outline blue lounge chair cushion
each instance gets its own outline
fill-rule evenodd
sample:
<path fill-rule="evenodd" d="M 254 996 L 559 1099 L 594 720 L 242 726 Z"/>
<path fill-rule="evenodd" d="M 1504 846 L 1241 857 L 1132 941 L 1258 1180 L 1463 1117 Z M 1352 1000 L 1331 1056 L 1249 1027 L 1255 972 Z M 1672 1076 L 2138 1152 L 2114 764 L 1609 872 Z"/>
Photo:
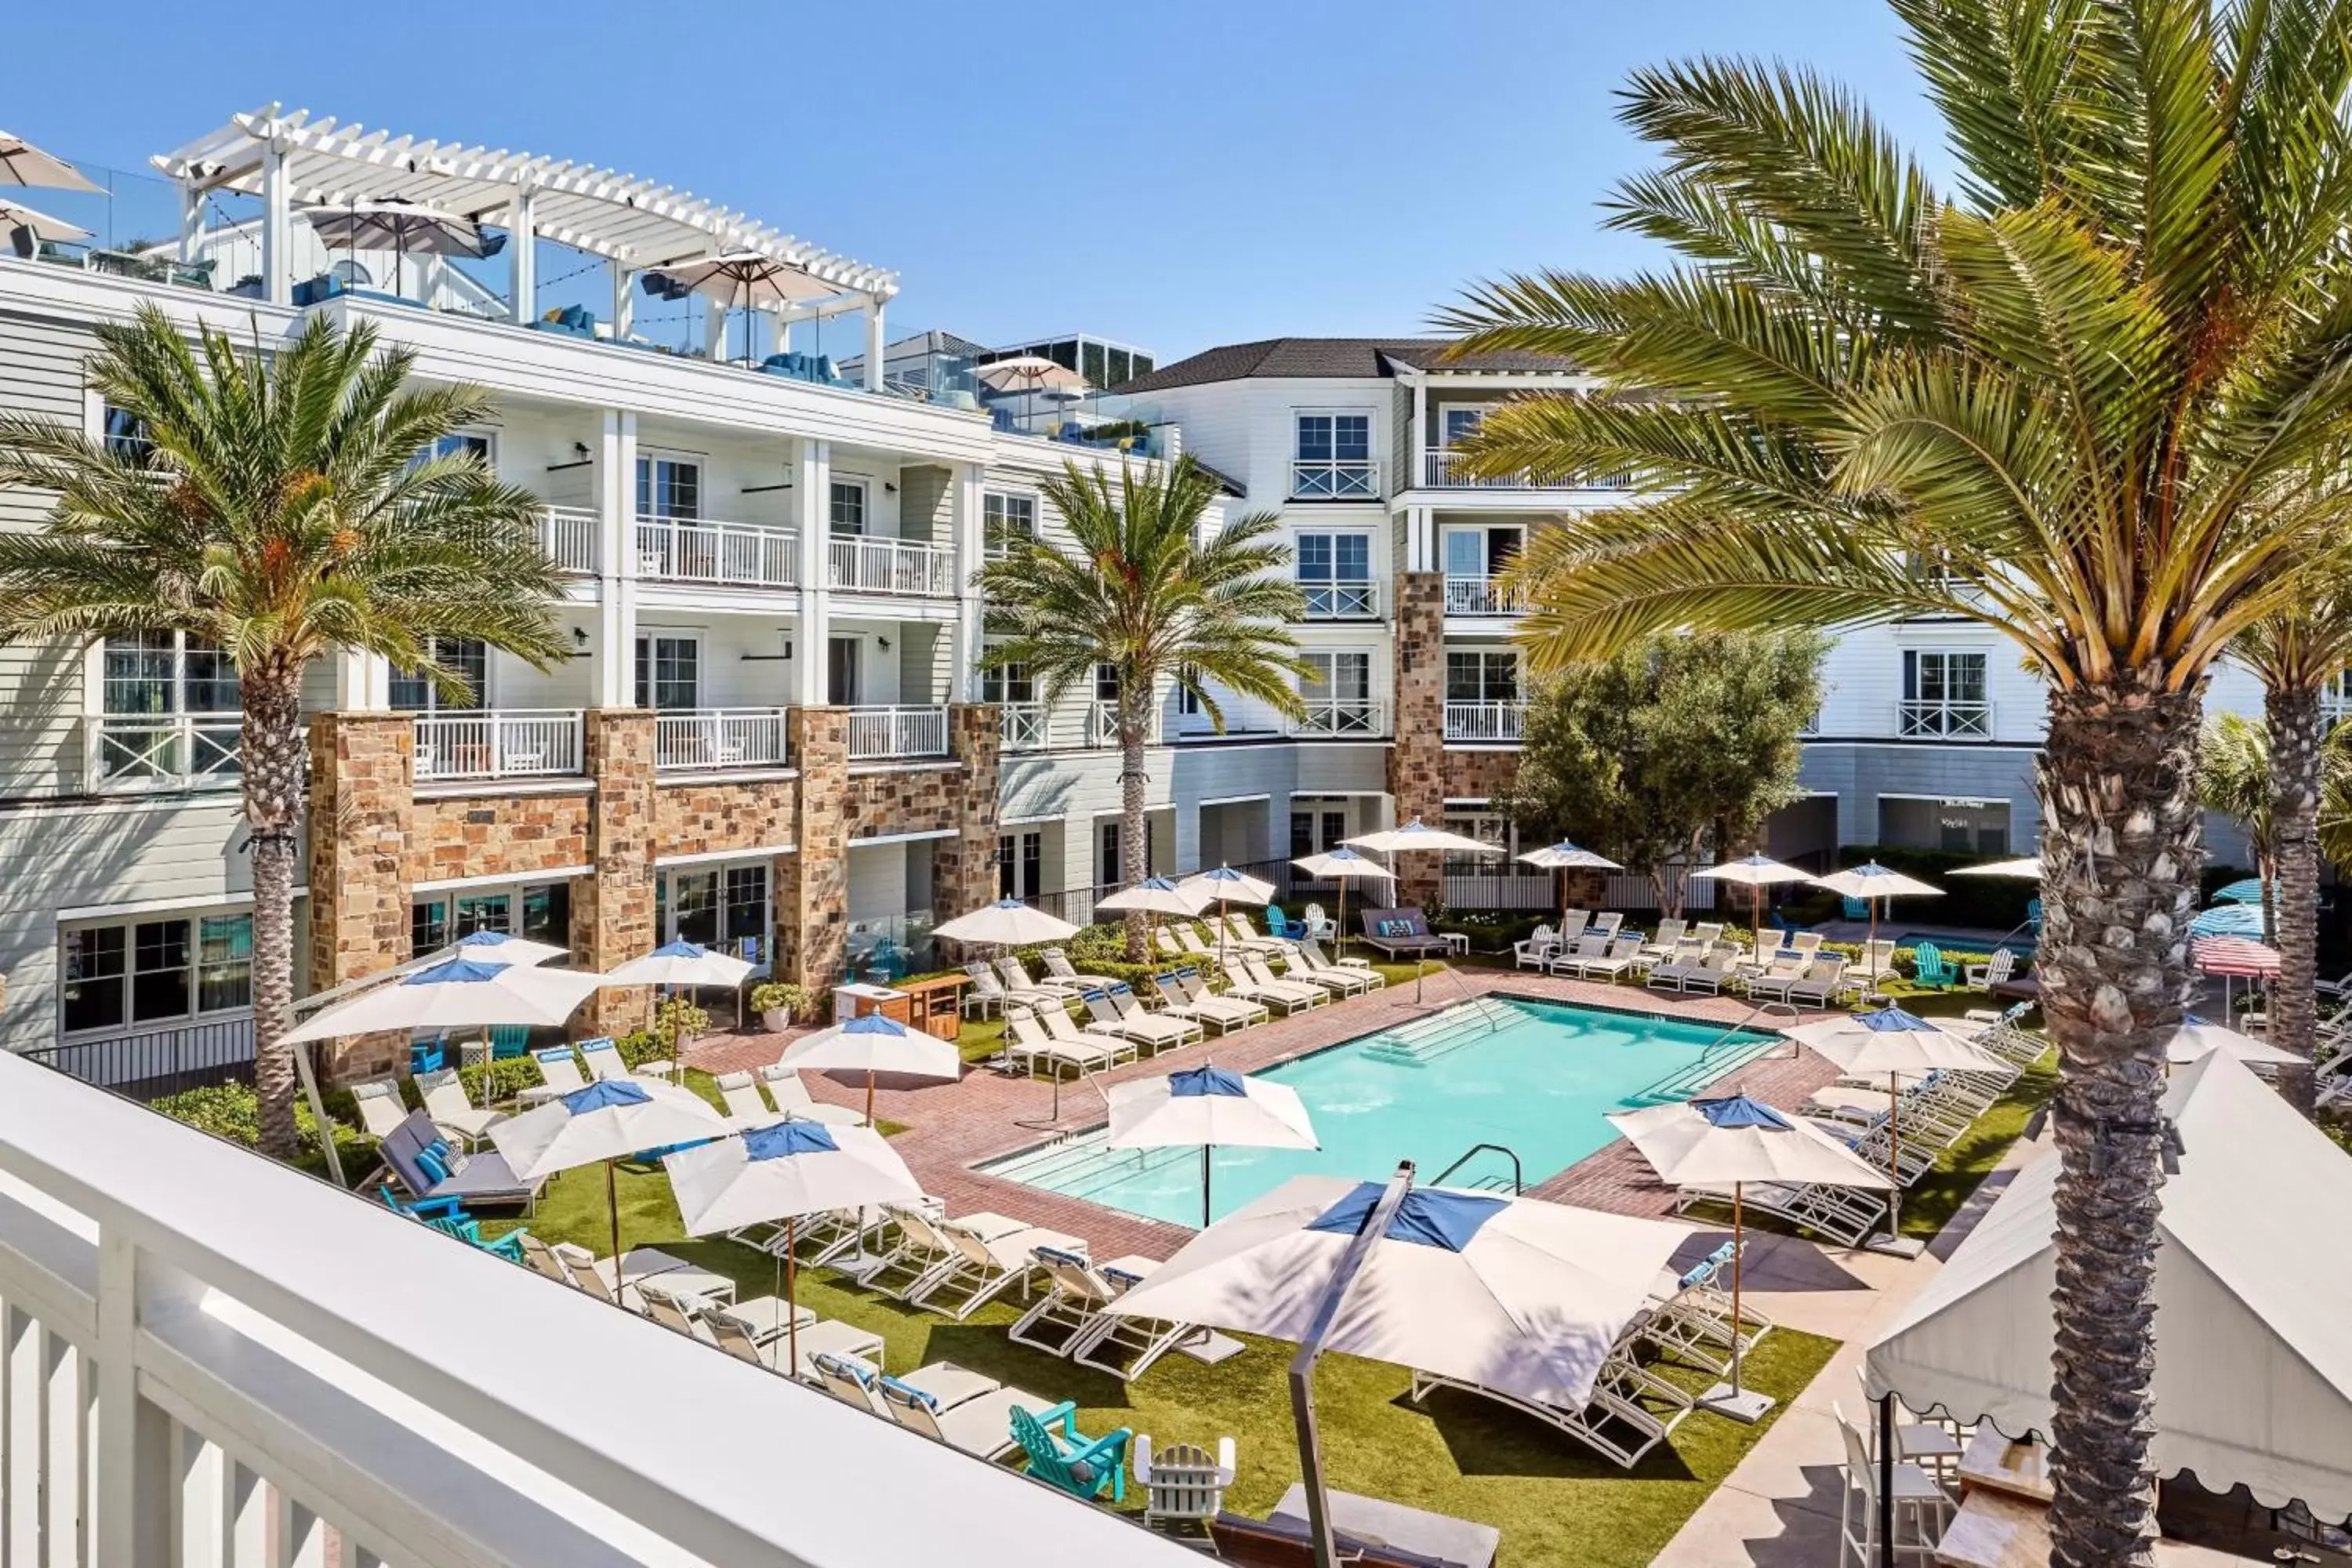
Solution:
<path fill-rule="evenodd" d="M 895 1378 L 885 1376 L 880 1381 L 882 1387 L 895 1394 L 908 1405 L 919 1405 L 935 1414 L 939 1408 L 937 1398 L 932 1394 L 907 1384 Z"/>
<path fill-rule="evenodd" d="M 446 1142 L 417 1151 L 415 1158 L 418 1168 L 431 1184 L 436 1187 L 449 1178 L 450 1173 Z"/>

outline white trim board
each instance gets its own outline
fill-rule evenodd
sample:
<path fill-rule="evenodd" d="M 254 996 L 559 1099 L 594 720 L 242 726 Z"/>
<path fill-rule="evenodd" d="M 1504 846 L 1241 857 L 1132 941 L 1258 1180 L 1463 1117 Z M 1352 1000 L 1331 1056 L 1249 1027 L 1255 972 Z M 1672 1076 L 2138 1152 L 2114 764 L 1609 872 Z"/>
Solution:
<path fill-rule="evenodd" d="M 679 855 L 656 855 L 654 864 L 657 867 L 667 868 L 761 858 L 796 852 L 796 844 L 784 844 L 751 847 L 747 848 L 713 850 Z"/>
<path fill-rule="evenodd" d="M 462 890 L 478 888 L 525 885 L 566 880 L 594 875 L 593 864 L 579 864 L 527 872 L 490 874 L 417 882 L 411 885 L 411 894 Z"/>
<path fill-rule="evenodd" d="M 1196 803 L 1196 807 L 1200 808 L 1271 801 L 1271 792 L 1258 793 L 1202 799 Z"/>
<path fill-rule="evenodd" d="M 870 847 L 953 838 L 959 837 L 959 829 L 940 829 L 919 831 L 852 838 L 847 841 L 847 848 L 854 849 Z"/>
<path fill-rule="evenodd" d="M 255 901 L 250 892 L 205 898 L 178 898 L 61 909 L 54 917 L 58 923 L 182 910 L 239 910 L 251 907 Z M 297 886 L 292 896 L 298 900 L 309 897 L 308 886 Z"/>

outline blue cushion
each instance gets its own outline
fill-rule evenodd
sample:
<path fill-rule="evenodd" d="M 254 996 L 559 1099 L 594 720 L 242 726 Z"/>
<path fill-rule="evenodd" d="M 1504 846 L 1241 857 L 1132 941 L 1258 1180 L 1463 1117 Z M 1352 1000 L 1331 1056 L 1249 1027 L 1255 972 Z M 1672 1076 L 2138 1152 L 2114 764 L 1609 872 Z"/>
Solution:
<path fill-rule="evenodd" d="M 431 1184 L 436 1184 L 446 1180 L 449 1174 L 446 1155 L 446 1145 L 436 1145 L 419 1151 L 415 1157 L 418 1167 Z"/>

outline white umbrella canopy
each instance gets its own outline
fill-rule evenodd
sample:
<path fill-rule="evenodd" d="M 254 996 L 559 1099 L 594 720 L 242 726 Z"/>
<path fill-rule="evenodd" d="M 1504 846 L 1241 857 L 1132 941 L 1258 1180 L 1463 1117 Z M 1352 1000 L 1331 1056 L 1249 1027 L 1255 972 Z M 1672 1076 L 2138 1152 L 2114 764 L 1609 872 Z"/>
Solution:
<path fill-rule="evenodd" d="M 1223 865 L 1194 874 L 1177 885 L 1181 890 L 1209 902 L 1264 905 L 1274 897 L 1276 890 L 1274 884 Z"/>
<path fill-rule="evenodd" d="M 1991 877 L 2039 880 L 2042 875 L 2042 867 L 2038 856 L 2006 859 L 1969 867 L 1954 868 L 1949 874 L 1956 876 Z"/>
<path fill-rule="evenodd" d="M 92 238 L 90 231 L 17 203 L 0 201 L 0 230 L 25 229 L 39 239 L 52 241 L 68 241 Z"/>
<path fill-rule="evenodd" d="M 613 1162 L 647 1150 L 705 1141 L 727 1131 L 727 1123 L 709 1103 L 688 1089 L 657 1081 L 634 1079 L 601 1080 L 489 1127 L 491 1141 L 520 1182 L 589 1164 L 604 1165 L 615 1291 L 623 1256 Z"/>
<path fill-rule="evenodd" d="M 396 198 L 310 207 L 302 216 L 323 243 L 332 247 L 461 256 L 478 258 L 497 254 L 504 247 L 504 237 L 491 234 L 478 223 L 461 215 Z"/>
<path fill-rule="evenodd" d="M 1156 876 L 1097 900 L 1093 907 L 1099 912 L 1172 914 L 1186 918 L 1197 916 L 1214 898 L 1202 898 L 1164 876 Z"/>
<path fill-rule="evenodd" d="M 68 162 L 10 133 L 0 131 L 0 186 L 38 186 L 95 193 L 102 190 Z"/>
<path fill-rule="evenodd" d="M 1788 1037 L 1819 1052 L 1848 1073 L 1862 1075 L 1884 1073 L 1917 1077 L 1938 1071 L 2000 1071 L 2004 1065 L 1969 1039 L 1894 1005 L 1783 1030 Z"/>
<path fill-rule="evenodd" d="M 1706 879 L 1746 885 L 1751 889 L 1751 922 L 1754 930 L 1757 953 L 1762 953 L 1761 921 L 1763 889 L 1768 886 L 1811 880 L 1810 873 L 1754 852 L 1735 860 L 1722 863 L 1691 873 L 1691 880 Z"/>
<path fill-rule="evenodd" d="M 1816 885 L 1841 894 L 1873 900 L 1895 897 L 1940 896 L 1941 889 L 1874 861 L 1810 879 Z"/>
<path fill-rule="evenodd" d="M 1083 394 L 1087 386 L 1085 380 L 1075 372 L 1053 361 L 1038 355 L 1024 355 L 997 360 L 977 367 L 973 374 L 981 384 L 993 391 L 1003 392 Z"/>
<path fill-rule="evenodd" d="M 661 946 L 646 956 L 625 963 L 605 973 L 601 983 L 604 988 L 656 985 L 738 987 L 755 966 L 730 954 L 709 950 L 690 942 L 678 940 Z"/>
<path fill-rule="evenodd" d="M 672 288 L 700 292 L 739 309 L 792 303 L 835 297 L 840 290 L 789 263 L 760 252 L 736 250 L 656 269 L 649 275 Z"/>
<path fill-rule="evenodd" d="M 2186 1065 L 2216 1051 L 2249 1065 L 2282 1065 L 2305 1060 L 2299 1055 L 2272 1043 L 2244 1034 L 2190 1014 L 2166 1044 L 2168 1065 Z"/>
<path fill-rule="evenodd" d="M 1693 1226 L 1454 1188 L 1412 1190 L 1360 1271 L 1324 1342 L 1328 1348 L 1471 1382 L 1528 1399 L 1579 1408 L 1589 1403 L 1599 1371 L 1625 1327 L 1645 1306 L 1650 1288 Z M 1309 1331 L 1339 1259 L 1382 1194 L 1382 1184 L 1300 1175 L 1203 1231 L 1105 1310 L 1113 1314 L 1174 1319 L 1299 1342 Z"/>
<path fill-rule="evenodd" d="M 1418 816 L 1402 826 L 1379 830 L 1344 839 L 1345 844 L 1389 854 L 1426 850 L 1493 856 L 1504 853 L 1502 847 L 1443 829 L 1428 827 Z"/>
<path fill-rule="evenodd" d="M 1201 1146 L 1203 1228 L 1212 1224 L 1212 1149 L 1217 1146 L 1319 1149 L 1309 1117 L 1295 1089 L 1205 1065 L 1160 1077 L 1127 1082 L 1112 1088 L 1108 1096 L 1109 1148 L 1127 1149 Z"/>
<path fill-rule="evenodd" d="M 1349 935 L 1346 921 L 1347 883 L 1356 880 L 1395 882 L 1395 873 L 1343 844 L 1340 848 L 1294 859 L 1292 865 L 1316 878 L 1339 881 L 1340 886 L 1338 938 L 1340 952 L 1344 954 Z"/>
<path fill-rule="evenodd" d="M 283 1037 L 290 1044 L 374 1032 L 483 1028 L 503 1026 L 561 1026 L 604 979 L 593 972 L 556 971 L 457 957 L 418 970 L 323 1010 Z"/>
<path fill-rule="evenodd" d="M 1008 897 L 948 921 L 932 929 L 935 937 L 965 942 L 1013 946 L 1049 941 L 1062 941 L 1076 934 L 1078 928 L 1066 921 Z"/>
<path fill-rule="evenodd" d="M 805 1121 L 788 1121 L 667 1154 L 664 1161 L 688 1235 L 702 1236 L 823 1212 L 921 1198 L 921 1185 L 882 1135 L 872 1129 Z"/>
<path fill-rule="evenodd" d="M 1521 854 L 1516 858 L 1518 861 L 1549 869 L 1585 869 L 1615 870 L 1623 868 L 1621 864 L 1567 840 Z"/>
<path fill-rule="evenodd" d="M 888 1073 L 952 1081 L 961 1077 L 961 1058 L 954 1043 L 936 1037 L 877 1013 L 866 1015 L 810 1035 L 788 1047 L 778 1065 L 803 1070 L 862 1071 L 866 1075 L 866 1121 L 872 1122 L 876 1075 Z"/>
<path fill-rule="evenodd" d="M 476 930 L 451 945 L 452 954 L 479 963 L 502 966 L 536 966 L 569 954 L 566 949 L 491 930 Z"/>

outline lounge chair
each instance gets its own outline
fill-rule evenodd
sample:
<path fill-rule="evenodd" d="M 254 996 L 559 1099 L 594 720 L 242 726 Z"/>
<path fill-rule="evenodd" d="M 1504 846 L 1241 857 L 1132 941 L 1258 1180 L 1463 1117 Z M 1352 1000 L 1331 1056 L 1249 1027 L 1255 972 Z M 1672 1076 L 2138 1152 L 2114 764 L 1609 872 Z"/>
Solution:
<path fill-rule="evenodd" d="M 543 1048 L 531 1052 L 543 1079 L 540 1085 L 525 1087 L 519 1094 L 519 1102 L 526 1108 L 559 1098 L 586 1087 L 575 1051 L 568 1043 L 560 1047 Z"/>
<path fill-rule="evenodd" d="M 757 1077 L 779 1112 L 793 1120 L 814 1121 L 840 1125 L 859 1125 L 865 1121 L 861 1112 L 852 1108 L 814 1101 L 796 1070 L 778 1062 L 759 1068 Z"/>
<path fill-rule="evenodd" d="M 961 1257 L 956 1246 L 940 1228 L 942 1222 L 913 1206 L 894 1204 L 881 1205 L 886 1218 L 898 1228 L 898 1242 L 878 1258 L 861 1281 L 871 1289 L 906 1299 L 914 1291 L 926 1288 L 936 1275 L 952 1267 Z M 1029 1227 L 1024 1222 L 989 1211 L 964 1216 L 963 1225 L 982 1237 L 1006 1237 Z"/>
<path fill-rule="evenodd" d="M 1595 934 L 1612 940 L 1616 937 L 1624 917 L 1621 911 L 1604 911 L 1595 916 L 1586 934 Z"/>
<path fill-rule="evenodd" d="M 1687 933 L 1687 939 L 1705 944 L 1711 944 L 1722 940 L 1725 928 L 1724 922 L 1712 921 L 1699 923 Z"/>
<path fill-rule="evenodd" d="M 1234 1440 L 1229 1436 L 1221 1437 L 1214 1456 L 1196 1445 L 1183 1442 L 1156 1447 L 1148 1434 L 1139 1434 L 1134 1439 L 1131 1463 L 1135 1479 L 1145 1491 L 1144 1522 L 1147 1528 L 1158 1528 L 1162 1522 L 1213 1520 L 1222 1512 L 1225 1490 L 1232 1485 L 1236 1472 Z"/>
<path fill-rule="evenodd" d="M 1207 1523 L 1211 1543 L 1218 1558 L 1248 1568 L 1317 1568 L 1318 1557 L 1310 1529 L 1305 1518 L 1281 1512 L 1261 1521 L 1222 1510 Z M 1437 1555 L 1400 1546 L 1379 1535 L 1360 1535 L 1335 1523 L 1332 1538 L 1346 1568 L 1490 1568 L 1495 1557 L 1492 1547 L 1481 1557 Z M 1335 1505 L 1350 1495 L 1334 1490 L 1328 1498 Z M 1367 1499 L 1383 1509 L 1398 1507 L 1380 1499 Z"/>
<path fill-rule="evenodd" d="M 1085 987 L 1059 982 L 1036 982 L 1029 976 L 1024 966 L 1017 957 L 1007 954 L 999 957 L 995 963 L 996 972 L 1003 980 L 1007 994 L 1018 998 L 1025 994 L 1055 997 L 1066 1003 L 1076 999 Z"/>
<path fill-rule="evenodd" d="M 1171 922 L 1164 929 L 1172 931 L 1185 955 L 1193 959 L 1218 962 L 1222 957 L 1218 946 L 1205 938 L 1198 927 L 1189 922 Z M 1227 942 L 1224 945 L 1222 960 L 1229 963 L 1234 957 L 1254 951 L 1237 942 Z"/>
<path fill-rule="evenodd" d="M 1584 979 L 1606 983 L 1613 982 L 1624 976 L 1641 962 L 1642 942 L 1638 935 L 1621 935 L 1613 940 L 1604 955 L 1581 961 L 1577 971 Z"/>
<path fill-rule="evenodd" d="M 1165 925 L 1154 927 L 1153 936 L 1156 947 L 1164 957 L 1181 961 L 1189 961 L 1190 956 L 1170 930 Z"/>
<path fill-rule="evenodd" d="M 1062 1067 L 1071 1067 L 1080 1073 L 1105 1070 L 1116 1064 L 1108 1041 L 1062 1041 L 1047 1032 L 1042 1018 L 1058 1014 L 1058 1007 L 1044 1013 L 1018 1005 L 1006 1007 L 1004 1056 L 1008 1066 L 1018 1068 L 1025 1065 L 1028 1076 L 1034 1078 L 1042 1062 L 1058 1077 Z"/>
<path fill-rule="evenodd" d="M 1549 924 L 1538 924 L 1528 937 L 1513 943 L 1515 968 L 1547 969 L 1559 947 L 1558 936 Z"/>
<path fill-rule="evenodd" d="M 1185 977 L 1200 980 L 1199 971 L 1189 969 L 1156 973 L 1151 982 L 1161 999 L 1163 1011 L 1174 1016 L 1189 1016 L 1217 1027 L 1221 1035 L 1265 1020 L 1270 1015 L 1265 1005 L 1217 995 L 1207 991 L 1204 983 L 1197 994 L 1186 987 Z"/>
<path fill-rule="evenodd" d="M 1006 987 L 992 970 L 983 962 L 972 961 L 962 967 L 972 982 L 971 990 L 974 994 L 1001 1011 L 1008 1003 L 1034 1007 L 1066 1007 L 1068 998 L 1059 994 L 1035 990 L 1014 991 Z"/>
<path fill-rule="evenodd" d="M 936 1270 L 920 1284 L 902 1296 L 910 1304 L 961 1321 L 1015 1284 L 1025 1280 L 1036 1266 L 1033 1254 L 1043 1248 L 1084 1255 L 1085 1239 L 1043 1226 L 1029 1226 L 1013 1232 L 977 1229 L 969 1221 L 939 1221 L 934 1228 L 950 1244 L 954 1255 L 945 1268 Z"/>
<path fill-rule="evenodd" d="M 1572 946 L 1556 952 L 1549 966 L 1550 973 L 1557 974 L 1580 975 L 1582 963 L 1605 957 L 1609 947 L 1608 938 L 1596 934 L 1588 934 L 1579 939 Z"/>
<path fill-rule="evenodd" d="M 765 1369 L 805 1382 L 813 1379 L 815 1358 L 822 1356 L 861 1359 L 881 1357 L 885 1343 L 878 1333 L 838 1321 L 815 1318 L 763 1343 L 723 1309 L 705 1315 L 719 1348 Z M 793 1348 L 798 1352 L 793 1368 L 778 1367 L 778 1359 Z"/>
<path fill-rule="evenodd" d="M 1095 1008 L 1097 995 L 1108 1004 L 1114 1016 L 1109 1021 L 1128 1029 L 1137 1039 L 1161 1045 L 1180 1046 L 1205 1040 L 1207 1031 L 1198 1019 L 1154 1015 L 1147 1011 L 1141 1000 L 1126 982 L 1120 980 L 1086 997 L 1090 1010 Z"/>
<path fill-rule="evenodd" d="M 1268 970 L 1269 977 L 1318 985 L 1341 997 L 1360 994 L 1370 989 L 1371 971 L 1353 966 L 1346 969 L 1311 964 L 1304 957 L 1303 952 L 1295 952 L 1285 959 L 1283 971 L 1277 978 Z"/>
<path fill-rule="evenodd" d="M 530 1207 L 545 1184 L 544 1176 L 526 1184 L 517 1179 L 503 1156 L 493 1150 L 468 1156 L 451 1145 L 425 1111 L 415 1111 L 379 1142 L 378 1154 L 412 1199 L 449 1199 L 469 1207 L 514 1205 Z"/>
<path fill-rule="evenodd" d="M 1049 1039 L 1056 1046 L 1066 1047 L 1094 1047 L 1107 1053 L 1113 1066 L 1122 1059 L 1134 1060 L 1140 1053 L 1136 1040 L 1123 1029 L 1089 1020 L 1082 1027 L 1074 1023 L 1067 1013 L 1055 1006 L 1035 1012 Z"/>
<path fill-rule="evenodd" d="M 1738 1244 L 1727 1241 L 1681 1276 L 1664 1275 L 1654 1289 L 1650 1313 L 1639 1329 L 1640 1337 L 1663 1352 L 1719 1374 L 1728 1372 L 1734 1342 L 1731 1293 L 1721 1282 L 1738 1255 Z M 1775 1324 L 1766 1314 L 1744 1300 L 1738 1310 L 1738 1350 L 1748 1354 Z"/>
<path fill-rule="evenodd" d="M 1831 954 L 1814 959 L 1804 976 L 1790 984 L 1783 992 L 1782 999 L 1793 1005 L 1811 1003 L 1819 1007 L 1827 1008 L 1842 994 L 1852 988 L 1853 983 L 1846 978 L 1847 961 L 1839 955 Z"/>
<path fill-rule="evenodd" d="M 748 1131 L 787 1120 L 785 1113 L 771 1108 L 761 1097 L 758 1084 L 751 1072 L 745 1070 L 719 1075 L 716 1080 L 728 1122 L 734 1131 Z"/>
<path fill-rule="evenodd" d="M 1331 994 L 1324 988 L 1296 982 L 1276 980 L 1261 962 L 1237 955 L 1228 970 L 1228 993 L 1282 1005 L 1286 1013 L 1329 1003 Z"/>
<path fill-rule="evenodd" d="M 381 1141 L 390 1136 L 407 1118 L 408 1112 L 396 1079 L 380 1079 L 355 1083 L 351 1087 L 363 1131 L 370 1136 Z"/>
<path fill-rule="evenodd" d="M 1641 951 L 1654 959 L 1666 959 L 1671 957 L 1688 929 L 1688 922 L 1685 918 L 1663 919 L 1650 941 L 1643 944 Z"/>
<path fill-rule="evenodd" d="M 1223 929 L 1229 942 L 1244 948 L 1268 952 L 1286 952 L 1294 944 L 1292 940 L 1265 934 L 1253 930 L 1244 915 L 1235 911 L 1227 914 L 1223 921 Z M 1312 935 L 1311 925 L 1297 940 L 1307 940 Z"/>
<path fill-rule="evenodd" d="M 1423 911 L 1416 906 L 1361 910 L 1360 916 L 1365 943 L 1392 959 L 1411 959 L 1426 955 L 1443 958 L 1449 949 L 1444 941 L 1430 930 Z"/>
<path fill-rule="evenodd" d="M 1651 988 L 1693 994 L 1719 994 L 1723 984 L 1730 979 L 1740 951 L 1735 945 L 1719 942 L 1711 945 L 1696 961 L 1655 965 L 1646 982 Z"/>
<path fill-rule="evenodd" d="M 507 1118 L 504 1112 L 472 1106 L 455 1070 L 443 1068 L 417 1076 L 415 1079 L 426 1115 L 450 1138 L 470 1152 L 478 1148 L 492 1125 Z"/>
<path fill-rule="evenodd" d="M 1075 1425 L 1075 1405 L 1066 1402 L 1036 1414 L 1015 1408 L 1009 1417 L 1013 1436 L 1026 1456 L 1029 1475 L 1084 1501 L 1106 1496 L 1114 1506 L 1124 1502 L 1126 1454 L 1132 1430 L 1121 1426 L 1098 1437 L 1087 1438 Z"/>
<path fill-rule="evenodd" d="M 1012 1417 L 1016 1411 L 1036 1419 L 1051 1417 L 1056 1426 L 1067 1422 L 1069 1409 L 1022 1390 L 1001 1385 L 948 1405 L 906 1379 L 883 1377 L 878 1387 L 885 1412 L 902 1426 L 984 1460 L 995 1461 L 1020 1446 L 1013 1436 Z"/>
<path fill-rule="evenodd" d="M 1354 957 L 1342 959 L 1335 963 L 1328 960 L 1318 943 L 1312 938 L 1303 941 L 1299 947 L 1299 955 L 1312 969 L 1328 971 L 1336 970 L 1367 979 L 1371 988 L 1384 988 L 1388 981 L 1367 960 Z"/>
<path fill-rule="evenodd" d="M 1629 1349 L 1644 1320 L 1638 1320 L 1601 1368 L 1590 1403 L 1575 1409 L 1529 1399 L 1463 1379 L 1414 1371 L 1412 1374 L 1409 1395 L 1417 1404 L 1434 1389 L 1447 1387 L 1463 1390 L 1523 1413 L 1579 1440 L 1622 1468 L 1632 1469 L 1651 1449 L 1664 1442 L 1695 1405 L 1691 1394 L 1637 1364 Z"/>
<path fill-rule="evenodd" d="M 1112 983 L 1109 977 L 1076 971 L 1064 949 L 1057 947 L 1043 949 L 1041 959 L 1050 978 L 1059 984 L 1077 986 L 1084 989 L 1108 985 Z"/>
<path fill-rule="evenodd" d="M 613 1038 L 601 1037 L 579 1041 L 577 1047 L 581 1060 L 584 1062 L 592 1078 L 597 1081 L 626 1080 L 633 1076 Z"/>

